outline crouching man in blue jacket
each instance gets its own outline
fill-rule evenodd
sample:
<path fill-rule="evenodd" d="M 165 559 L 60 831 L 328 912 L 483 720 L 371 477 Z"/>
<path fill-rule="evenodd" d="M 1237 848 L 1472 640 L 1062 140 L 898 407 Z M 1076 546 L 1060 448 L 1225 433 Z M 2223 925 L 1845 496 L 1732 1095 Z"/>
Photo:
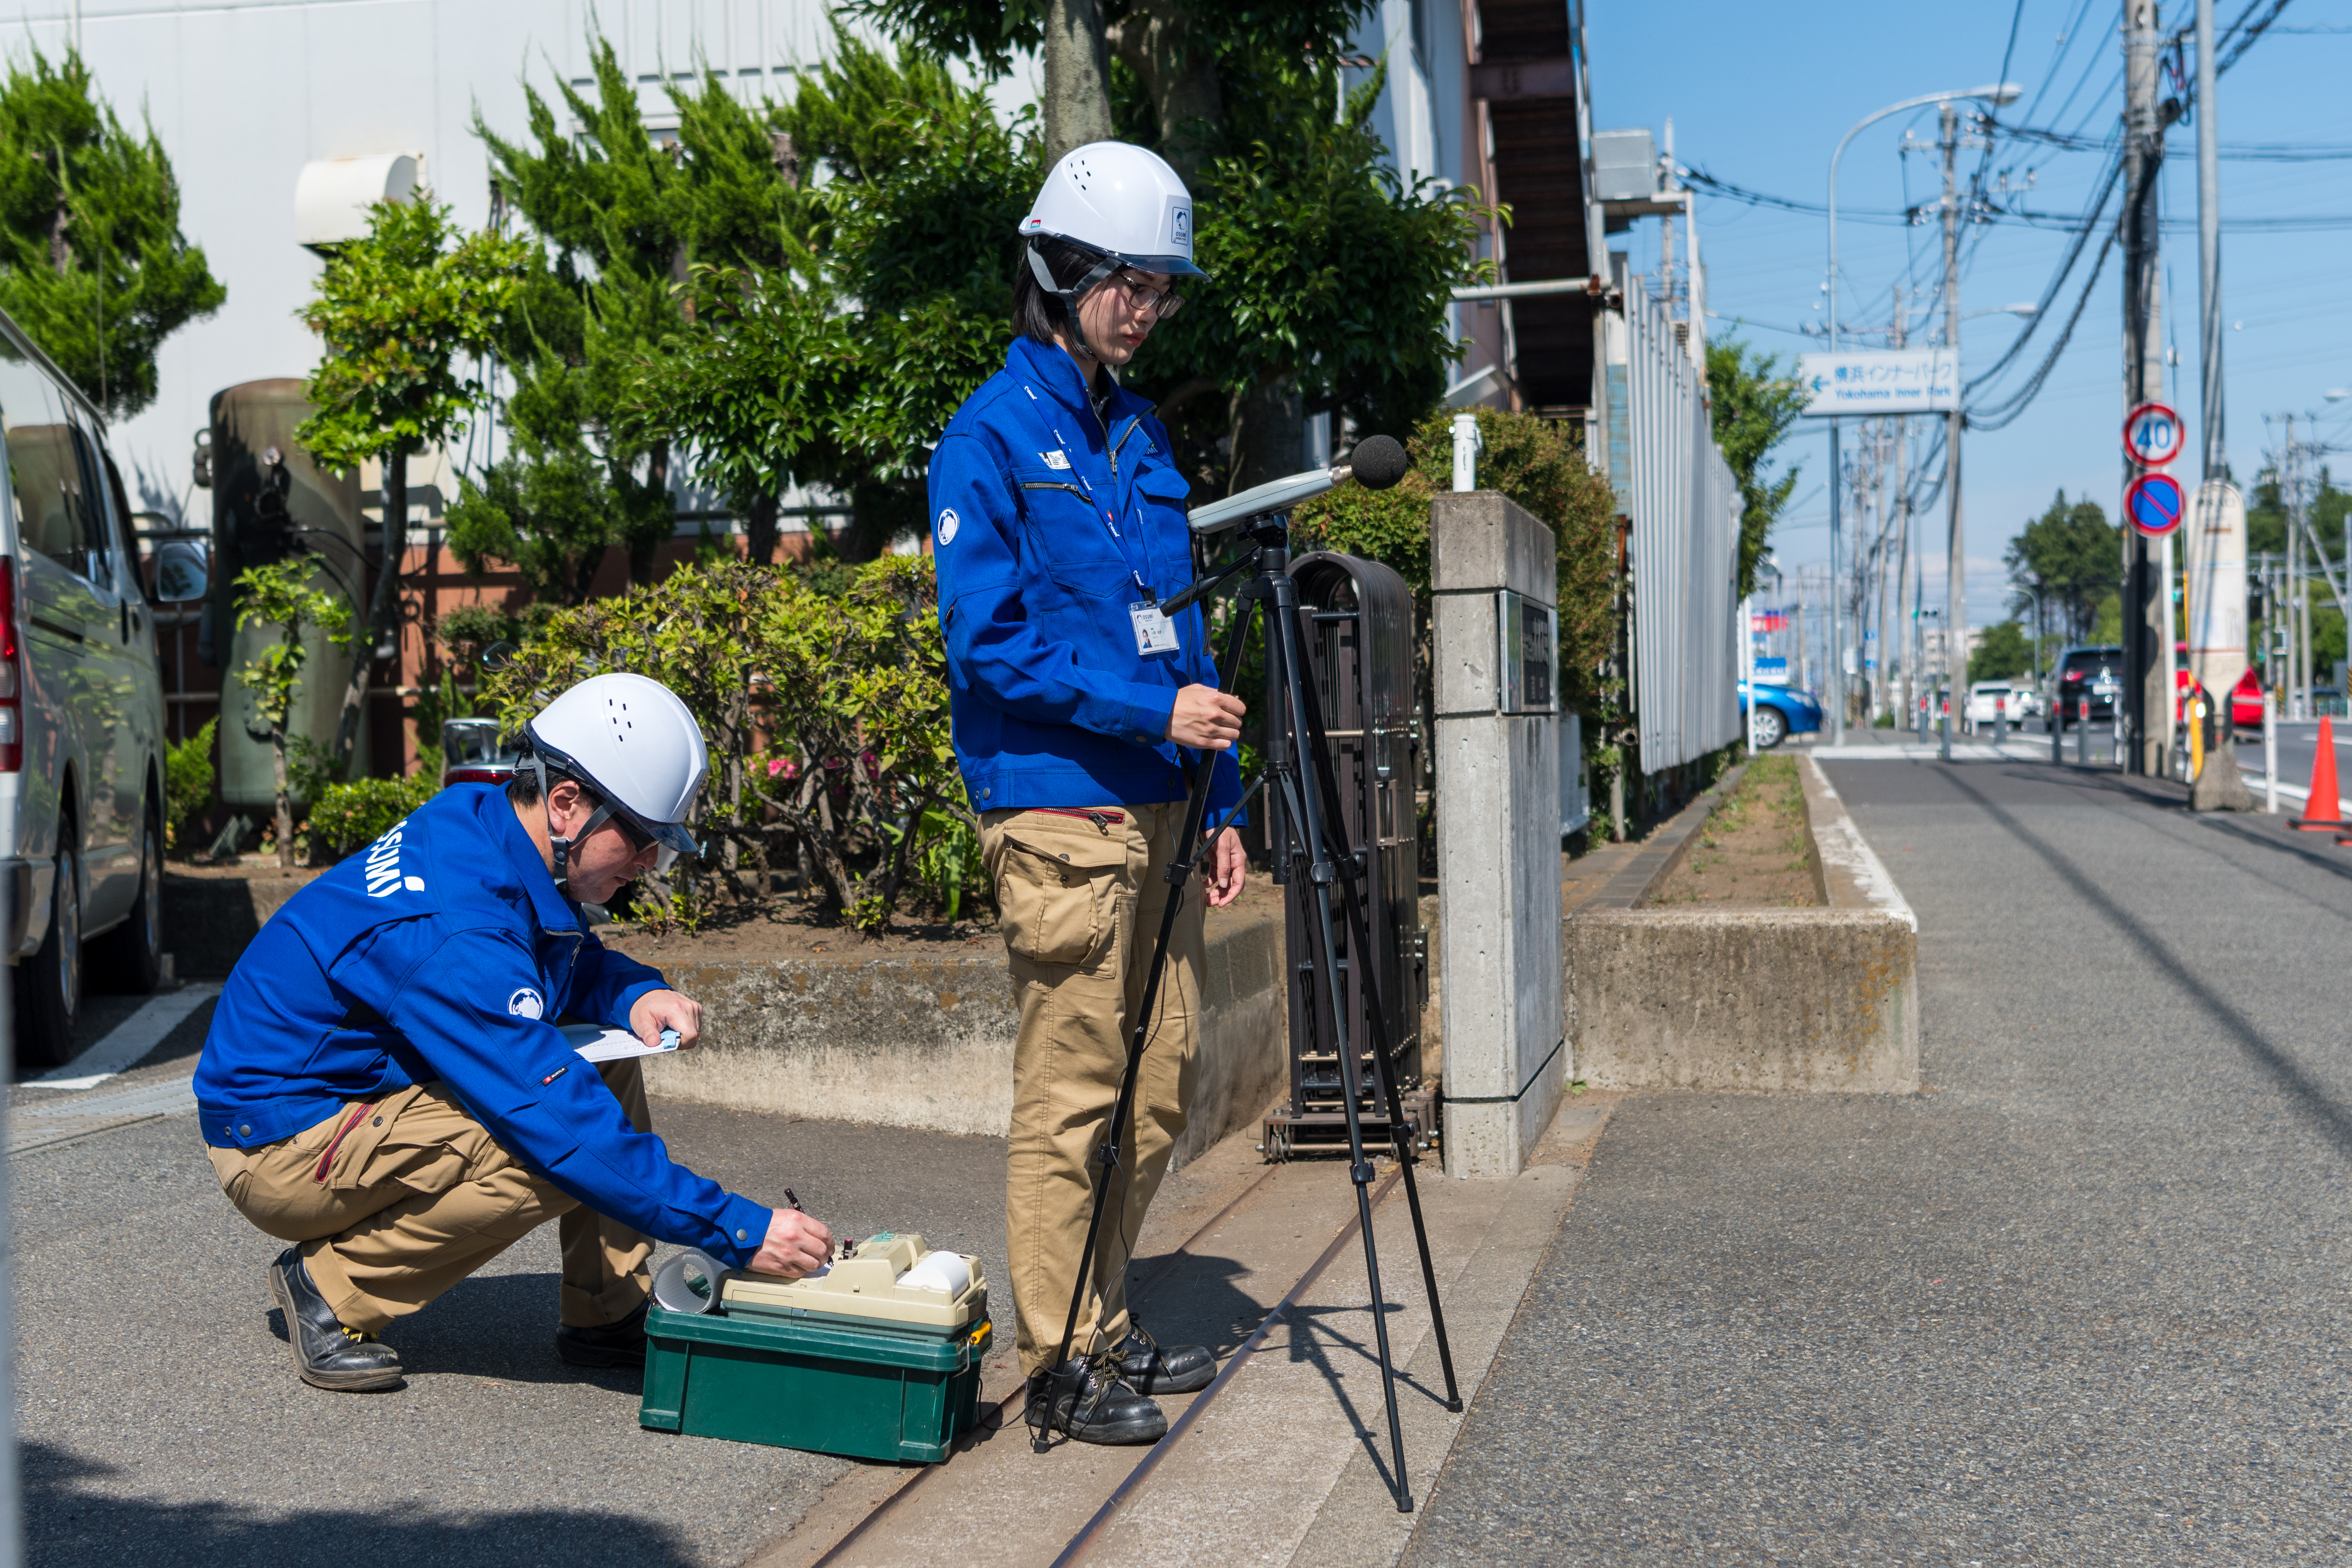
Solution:
<path fill-rule="evenodd" d="M 399 1384 L 401 1358 L 378 1337 L 550 1218 L 559 1220 L 563 1258 L 557 1353 L 579 1366 L 643 1364 L 652 1241 L 698 1247 L 730 1266 L 796 1278 L 826 1261 L 829 1229 L 793 1207 L 772 1208 L 729 1192 L 676 1163 L 652 1132 L 637 1061 L 588 1067 L 553 1025 L 566 1016 L 627 1029 L 651 1047 L 666 1030 L 690 1047 L 699 1031 L 700 1005 L 667 987 L 659 972 L 604 949 L 579 907 L 604 901 L 662 858 L 694 847 L 684 824 L 708 770 L 698 725 L 672 692 L 643 676 L 608 673 L 574 685 L 530 723 L 524 769 L 509 786 L 453 786 L 291 899 L 246 951 L 220 999 L 194 1079 L 203 1131 L 225 1194 L 256 1227 L 289 1244 L 268 1271 L 300 1377 L 320 1388 L 369 1391 Z"/>

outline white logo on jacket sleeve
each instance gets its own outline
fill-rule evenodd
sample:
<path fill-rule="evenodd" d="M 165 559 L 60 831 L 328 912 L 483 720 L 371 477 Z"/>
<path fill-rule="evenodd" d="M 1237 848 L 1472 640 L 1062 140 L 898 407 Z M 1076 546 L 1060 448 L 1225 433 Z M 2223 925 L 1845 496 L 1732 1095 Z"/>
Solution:
<path fill-rule="evenodd" d="M 532 1019 L 543 1017 L 544 1005 L 542 997 L 536 990 L 526 987 L 516 990 L 509 999 L 507 1009 L 510 1015 Z"/>
<path fill-rule="evenodd" d="M 956 512 L 951 509 L 944 509 L 940 514 L 937 524 L 937 542 L 942 546 L 951 543 L 959 529 L 960 521 Z"/>
<path fill-rule="evenodd" d="M 423 879 L 414 876 L 404 877 L 400 868 L 400 851 L 404 824 L 404 817 L 375 842 L 368 851 L 362 869 L 367 892 L 371 898 L 381 898 L 401 890 L 422 891 L 425 886 Z"/>

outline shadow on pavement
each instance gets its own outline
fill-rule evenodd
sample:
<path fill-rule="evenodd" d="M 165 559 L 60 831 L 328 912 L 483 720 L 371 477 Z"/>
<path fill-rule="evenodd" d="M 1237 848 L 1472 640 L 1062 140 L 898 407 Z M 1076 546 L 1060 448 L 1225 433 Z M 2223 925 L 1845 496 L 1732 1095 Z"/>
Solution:
<path fill-rule="evenodd" d="M 659 1527 L 621 1514 L 550 1507 L 499 1514 L 435 1518 L 382 1509 L 321 1509 L 265 1517 L 222 1500 L 167 1504 L 90 1489 L 118 1483 L 124 1471 L 33 1441 L 21 1451 L 26 1562 L 37 1564 L 110 1561 L 163 1564 L 256 1564 L 353 1559 L 435 1565 L 438 1568 L 513 1568 L 530 1563 L 627 1563 L 637 1568 L 686 1568 L 694 1561 L 683 1544 Z M 317 1495 L 331 1499 L 347 1456 L 320 1455 L 316 1471 Z"/>
<path fill-rule="evenodd" d="M 2030 830 L 2003 807 L 1957 775 L 1948 782 L 2016 838 L 2037 850 L 2046 864 L 2116 929 L 2154 961 L 2158 969 L 2189 1003 L 2227 1034 L 2255 1063 L 2271 1075 L 2342 1153 L 2352 1157 L 2352 1111 L 2327 1096 L 2299 1067 L 2274 1046 L 2243 1015 L 2204 988 L 2188 982 L 2189 958 L 2175 950 L 2107 895 L 2057 847 Z"/>

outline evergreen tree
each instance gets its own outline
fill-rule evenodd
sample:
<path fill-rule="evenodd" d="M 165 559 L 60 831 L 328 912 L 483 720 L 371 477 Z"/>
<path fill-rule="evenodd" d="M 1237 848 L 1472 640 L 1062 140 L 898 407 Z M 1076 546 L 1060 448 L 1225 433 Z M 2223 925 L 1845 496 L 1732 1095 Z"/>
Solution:
<path fill-rule="evenodd" d="M 2047 610 L 2058 612 L 2060 626 L 2070 637 L 2083 637 L 2095 631 L 2103 598 L 2116 591 L 2121 571 L 2121 530 L 2107 522 L 2099 504 L 2087 499 L 2069 502 L 2062 489 L 2043 514 L 2028 523 L 2011 543 L 2003 558 L 2013 584 L 2041 591 Z"/>
<path fill-rule="evenodd" d="M 210 273 L 205 254 L 180 232 L 177 179 L 150 124 L 134 137 L 94 95 L 89 70 L 70 48 L 56 66 L 35 49 L 25 66 L 11 63 L 0 86 L 0 306 L 26 330 L 93 403 L 112 417 L 129 417 L 147 406 L 156 395 L 155 356 L 164 340 L 190 321 L 213 314 L 226 300 L 226 289 Z"/>
<path fill-rule="evenodd" d="M 1769 482 L 1763 475 L 1767 459 L 1801 415 L 1806 397 L 1793 378 L 1784 374 L 1778 356 L 1756 352 L 1738 339 L 1729 339 L 1706 344 L 1706 372 L 1711 401 L 1712 434 L 1738 482 L 1743 500 L 1738 560 L 1738 593 L 1742 597 L 1753 592 L 1758 566 L 1767 551 L 1769 531 L 1795 489 L 1799 470 L 1793 466 Z"/>

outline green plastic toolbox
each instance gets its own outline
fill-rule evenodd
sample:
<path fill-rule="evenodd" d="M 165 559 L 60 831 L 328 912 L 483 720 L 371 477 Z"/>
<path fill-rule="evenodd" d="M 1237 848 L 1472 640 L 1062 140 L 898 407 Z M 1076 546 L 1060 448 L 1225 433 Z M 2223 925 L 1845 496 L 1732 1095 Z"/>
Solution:
<path fill-rule="evenodd" d="M 937 1462 L 976 1418 L 981 1363 L 991 1335 L 984 1283 L 975 1259 L 961 1258 L 969 1281 L 959 1290 L 898 1282 L 926 1252 L 919 1236 L 883 1235 L 862 1244 L 855 1258 L 834 1264 L 825 1277 L 791 1282 L 739 1273 L 723 1275 L 714 1309 L 698 1312 L 650 1308 L 639 1424 L 646 1428 L 883 1460 Z"/>

